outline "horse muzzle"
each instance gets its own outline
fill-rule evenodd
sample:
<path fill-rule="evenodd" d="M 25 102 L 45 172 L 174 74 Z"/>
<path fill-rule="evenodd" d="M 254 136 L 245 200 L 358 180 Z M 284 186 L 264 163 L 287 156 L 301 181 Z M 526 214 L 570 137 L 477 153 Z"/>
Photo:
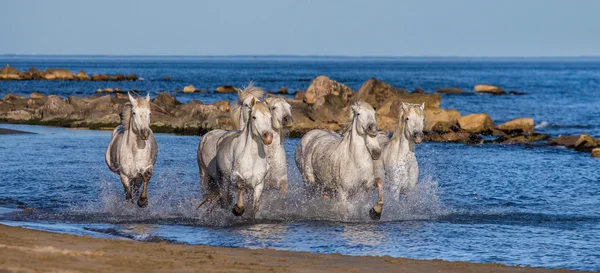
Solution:
<path fill-rule="evenodd" d="M 417 144 L 423 143 L 422 142 L 423 138 L 423 134 L 424 135 L 422 131 L 418 131 L 420 132 L 415 132 L 413 135 L 414 142 Z"/>
<path fill-rule="evenodd" d="M 380 158 L 382 153 L 381 149 L 374 149 L 370 151 L 371 156 L 372 160 L 379 160 Z"/>
<path fill-rule="evenodd" d="M 144 130 L 141 130 L 140 134 L 140 138 L 143 140 L 147 140 L 150 134 L 150 130 L 146 129 L 142 129 Z"/>
<path fill-rule="evenodd" d="M 282 123 L 283 127 L 291 127 L 293 123 L 293 117 L 290 115 L 288 115 L 283 118 Z"/>
<path fill-rule="evenodd" d="M 264 144 L 266 145 L 270 145 L 272 143 L 273 139 L 273 134 L 270 132 L 265 132 L 267 133 L 263 133 L 262 138 Z"/>

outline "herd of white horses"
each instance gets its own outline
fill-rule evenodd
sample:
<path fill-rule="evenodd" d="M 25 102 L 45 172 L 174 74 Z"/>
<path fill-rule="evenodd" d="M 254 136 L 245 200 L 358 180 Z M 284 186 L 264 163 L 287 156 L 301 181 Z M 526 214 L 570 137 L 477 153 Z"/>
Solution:
<path fill-rule="evenodd" d="M 423 140 L 424 104 L 401 103 L 398 110 L 398 122 L 392 136 L 378 130 L 375 109 L 367 102 L 357 101 L 351 104 L 350 120 L 341 134 L 328 130 L 313 129 L 302 137 L 295 151 L 295 162 L 301 173 L 305 189 L 312 194 L 347 204 L 353 200 L 352 196 L 377 190 L 377 202 L 369 211 L 371 219 L 379 219 L 383 210 L 385 190 L 395 202 L 415 187 L 418 180 L 418 166 L 415 154 L 415 146 Z M 201 186 L 205 201 L 214 199 L 223 208 L 233 205 L 232 213 L 237 216 L 243 215 L 245 210 L 244 195 L 252 194 L 252 217 L 258 213 L 263 191 L 272 190 L 284 193 L 288 191 L 287 159 L 283 144 L 284 132 L 293 122 L 291 107 L 283 98 L 271 97 L 264 98 L 266 92 L 251 85 L 238 92 L 239 100 L 230 106 L 230 113 L 235 130 L 212 130 L 203 136 L 198 147 L 197 158 L 201 179 Z M 150 96 L 133 98 L 129 93 L 130 105 L 124 105 L 120 125 L 114 129 L 105 157 L 109 169 L 119 175 L 128 201 L 132 201 L 135 195 L 139 195 L 137 203 L 140 207 L 148 206 L 147 187 L 153 173 L 157 155 L 158 146 L 150 127 Z"/>

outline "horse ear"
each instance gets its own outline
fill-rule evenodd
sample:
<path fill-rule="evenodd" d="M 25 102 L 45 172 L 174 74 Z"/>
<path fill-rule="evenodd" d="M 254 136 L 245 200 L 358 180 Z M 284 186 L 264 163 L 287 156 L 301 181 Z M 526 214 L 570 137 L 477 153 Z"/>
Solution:
<path fill-rule="evenodd" d="M 269 97 L 264 99 L 268 106 L 269 105 L 270 106 L 273 101 L 273 99 Z"/>
<path fill-rule="evenodd" d="M 421 105 L 421 110 L 424 110 L 425 106 L 425 105 L 424 101 Z"/>
<path fill-rule="evenodd" d="M 256 103 L 256 98 L 253 97 L 250 102 L 250 106 L 253 107 L 254 107 L 254 106 Z"/>
<path fill-rule="evenodd" d="M 130 102 L 134 107 L 137 106 L 137 102 L 136 99 L 131 96 L 130 92 L 128 92 L 128 97 Z"/>
<path fill-rule="evenodd" d="M 150 97 L 149 92 L 146 97 L 146 99 L 149 103 L 150 101 Z"/>

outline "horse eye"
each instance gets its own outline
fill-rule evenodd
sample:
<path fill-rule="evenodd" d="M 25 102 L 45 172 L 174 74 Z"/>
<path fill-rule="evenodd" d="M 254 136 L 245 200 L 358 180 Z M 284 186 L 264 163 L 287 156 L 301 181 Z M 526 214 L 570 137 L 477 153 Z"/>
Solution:
<path fill-rule="evenodd" d="M 361 115 L 359 114 L 361 113 L 357 113 L 357 116 Z"/>
<path fill-rule="evenodd" d="M 273 110 L 274 110 L 277 108 L 275 107 L 270 108 Z"/>
<path fill-rule="evenodd" d="M 251 117 L 254 119 L 256 119 L 256 116 Z"/>
<path fill-rule="evenodd" d="M 131 114 L 136 115 L 136 113 L 134 112 Z"/>
<path fill-rule="evenodd" d="M 406 120 L 408 121 L 409 119 L 407 116 Z"/>

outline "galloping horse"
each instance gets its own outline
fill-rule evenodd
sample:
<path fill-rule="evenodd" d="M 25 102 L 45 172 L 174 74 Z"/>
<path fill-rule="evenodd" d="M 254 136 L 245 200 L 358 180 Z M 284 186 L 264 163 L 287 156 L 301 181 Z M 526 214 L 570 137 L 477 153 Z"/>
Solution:
<path fill-rule="evenodd" d="M 341 202 L 346 203 L 349 195 L 362 191 L 369 191 L 377 186 L 378 192 L 378 202 L 370 211 L 371 218 L 376 219 L 380 218 L 383 205 L 383 186 L 381 180 L 375 180 L 373 160 L 378 160 L 382 152 L 377 137 L 377 126 L 375 116 L 375 111 L 371 105 L 365 102 L 354 102 L 351 108 L 352 121 L 343 137 L 331 131 L 321 130 L 313 130 L 304 135 L 297 147 L 295 157 L 296 163 L 302 174 L 305 185 L 310 188 L 325 193 L 336 193 Z"/>
<path fill-rule="evenodd" d="M 147 196 L 147 189 L 148 183 L 151 178 L 156 160 L 158 149 L 157 143 L 152 131 L 149 127 L 150 121 L 150 96 L 134 99 L 129 93 L 128 96 L 131 105 L 124 106 L 121 118 L 121 124 L 113 130 L 111 139 L 105 154 L 105 159 L 108 166 L 111 171 L 119 175 L 124 188 L 126 200 L 132 201 L 132 190 L 136 194 L 143 181 L 143 188 L 137 203 L 139 207 L 146 207 L 148 203 Z"/>
<path fill-rule="evenodd" d="M 417 184 L 418 178 L 418 165 L 415 154 L 415 145 L 422 143 L 424 120 L 424 104 L 412 104 L 403 102 L 400 108 L 398 122 L 391 139 L 386 135 L 380 134 L 378 138 L 383 148 L 382 156 L 376 163 L 377 177 L 385 179 L 386 190 L 388 188 L 393 197 L 398 200 L 401 193 L 405 194 L 413 188 Z"/>

